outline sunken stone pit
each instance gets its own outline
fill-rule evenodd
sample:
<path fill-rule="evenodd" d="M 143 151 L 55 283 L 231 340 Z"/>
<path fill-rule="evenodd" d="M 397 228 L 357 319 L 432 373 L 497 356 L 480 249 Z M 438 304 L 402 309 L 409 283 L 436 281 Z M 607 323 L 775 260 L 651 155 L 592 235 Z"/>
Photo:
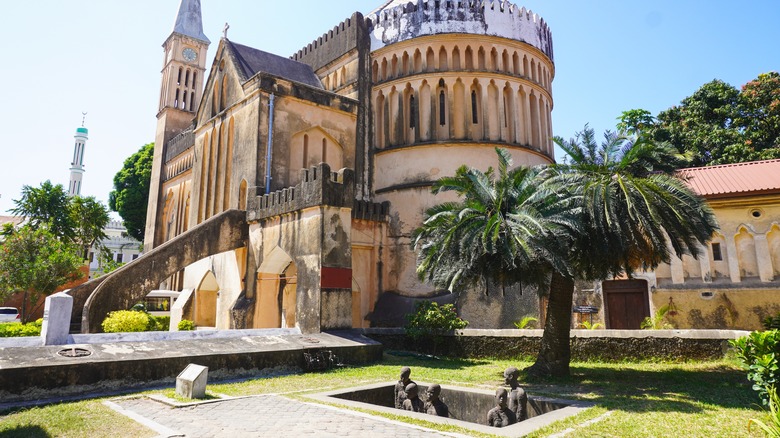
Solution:
<path fill-rule="evenodd" d="M 528 419 L 504 428 L 495 428 L 487 425 L 487 414 L 495 405 L 495 390 L 468 388 L 443 385 L 440 398 L 449 408 L 449 418 L 395 409 L 393 405 L 394 395 L 393 391 L 395 382 L 390 382 L 343 389 L 314 394 L 308 396 L 319 401 L 341 404 L 349 407 L 365 409 L 396 415 L 409 417 L 437 423 L 454 425 L 480 432 L 504 436 L 521 436 L 550 423 L 576 414 L 592 406 L 590 403 L 529 395 L 527 407 Z M 424 393 L 429 385 L 428 383 L 417 382 L 420 394 Z"/>

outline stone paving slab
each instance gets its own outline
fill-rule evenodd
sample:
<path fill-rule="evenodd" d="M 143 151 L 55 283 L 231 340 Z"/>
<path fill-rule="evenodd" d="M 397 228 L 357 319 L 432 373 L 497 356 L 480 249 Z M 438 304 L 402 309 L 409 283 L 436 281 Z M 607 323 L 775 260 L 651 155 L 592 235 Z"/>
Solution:
<path fill-rule="evenodd" d="M 120 407 L 174 431 L 188 438 L 227 437 L 235 438 L 252 437 L 360 437 L 417 438 L 450 437 L 458 435 L 442 433 L 394 421 L 328 406 L 301 402 L 274 395 L 262 395 L 211 402 L 185 407 L 177 408 L 143 397 L 112 400 Z"/>

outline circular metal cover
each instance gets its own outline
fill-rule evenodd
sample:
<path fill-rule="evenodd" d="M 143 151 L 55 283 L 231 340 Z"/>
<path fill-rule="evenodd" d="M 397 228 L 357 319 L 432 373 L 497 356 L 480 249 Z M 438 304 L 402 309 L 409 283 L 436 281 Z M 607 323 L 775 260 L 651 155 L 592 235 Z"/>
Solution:
<path fill-rule="evenodd" d="M 81 348 L 77 348 L 69 348 L 63 349 L 58 352 L 59 355 L 72 358 L 75 357 L 82 357 L 89 356 L 93 353 L 91 351 Z"/>

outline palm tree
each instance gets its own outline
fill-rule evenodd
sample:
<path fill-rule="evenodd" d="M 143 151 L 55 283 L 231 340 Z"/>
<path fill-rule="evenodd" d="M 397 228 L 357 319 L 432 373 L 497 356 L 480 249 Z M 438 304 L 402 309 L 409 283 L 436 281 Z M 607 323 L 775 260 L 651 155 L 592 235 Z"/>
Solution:
<path fill-rule="evenodd" d="M 566 243 L 565 239 L 574 232 L 577 225 L 570 207 L 573 197 L 561 202 L 539 186 L 537 176 L 542 170 L 538 168 L 519 167 L 511 170 L 511 157 L 506 150 L 496 148 L 498 159 L 498 172 L 491 167 L 485 173 L 462 165 L 453 177 L 443 177 L 434 184 L 433 193 L 453 191 L 460 195 L 462 201 L 444 203 L 428 209 L 423 224 L 414 233 L 414 246 L 418 253 L 417 274 L 437 286 L 453 291 L 458 286 L 483 286 L 486 292 L 491 284 L 500 287 L 502 294 L 507 286 L 523 282 L 543 284 L 553 268 L 568 273 L 569 269 L 562 254 Z"/>
<path fill-rule="evenodd" d="M 578 207 L 579 234 L 572 235 L 571 258 L 572 275 L 555 269 L 552 275 L 546 322 L 540 352 L 536 361 L 527 371 L 533 374 L 568 375 L 570 355 L 569 338 L 574 280 L 599 280 L 642 269 L 654 269 L 661 263 L 669 263 L 672 251 L 679 257 L 686 253 L 698 258 L 700 245 L 708 241 L 718 228 L 713 212 L 684 182 L 672 174 L 679 158 L 670 146 L 656 143 L 640 133 L 630 138 L 608 131 L 602 144 L 596 144 L 593 130 L 586 125 L 583 131 L 575 134 L 575 138 L 567 141 L 559 137 L 553 139 L 570 157 L 565 164 L 552 166 L 543 186 L 572 200 Z"/>

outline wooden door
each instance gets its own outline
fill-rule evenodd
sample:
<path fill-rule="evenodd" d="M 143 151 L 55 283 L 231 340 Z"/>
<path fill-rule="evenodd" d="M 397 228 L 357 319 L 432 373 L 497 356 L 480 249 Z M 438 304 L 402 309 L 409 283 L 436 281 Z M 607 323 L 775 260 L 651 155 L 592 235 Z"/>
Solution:
<path fill-rule="evenodd" d="M 647 317 L 650 317 L 648 291 L 646 280 L 612 280 L 602 282 L 602 289 L 606 305 L 607 329 L 640 329 L 641 322 Z"/>

